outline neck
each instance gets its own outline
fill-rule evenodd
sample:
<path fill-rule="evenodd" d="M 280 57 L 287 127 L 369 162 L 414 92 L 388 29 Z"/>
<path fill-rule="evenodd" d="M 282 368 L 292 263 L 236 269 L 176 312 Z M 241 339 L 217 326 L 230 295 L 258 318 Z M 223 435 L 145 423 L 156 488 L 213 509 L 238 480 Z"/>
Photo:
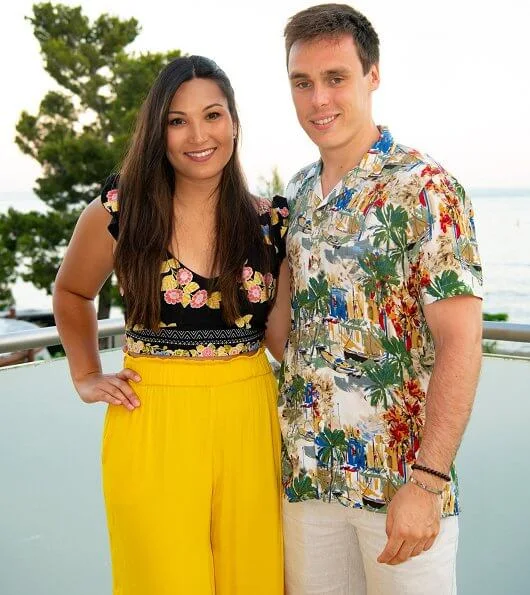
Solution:
<path fill-rule="evenodd" d="M 338 181 L 349 171 L 358 165 L 364 156 L 378 139 L 381 133 L 374 122 L 370 120 L 367 125 L 359 129 L 347 144 L 343 146 L 330 149 L 324 149 L 320 150 L 323 167 L 322 176 L 324 194 L 327 194 L 324 184 L 324 178 L 326 187 L 333 188 Z"/>
<path fill-rule="evenodd" d="M 220 176 L 213 178 L 196 180 L 182 177 L 178 177 L 176 181 L 174 199 L 179 208 L 185 209 L 189 208 L 201 212 L 206 212 L 215 206 L 219 197 L 218 188 L 220 180 Z"/>

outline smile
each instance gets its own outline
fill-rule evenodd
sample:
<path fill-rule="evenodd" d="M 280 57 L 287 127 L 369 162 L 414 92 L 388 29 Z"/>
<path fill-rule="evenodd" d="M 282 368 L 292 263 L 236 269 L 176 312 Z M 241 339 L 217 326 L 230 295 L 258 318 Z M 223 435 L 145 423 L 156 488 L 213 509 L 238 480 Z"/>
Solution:
<path fill-rule="evenodd" d="M 331 115 L 324 118 L 313 120 L 311 120 L 312 124 L 314 124 L 317 128 L 322 129 L 324 129 L 328 127 L 335 121 L 338 116 L 338 114 L 334 114 L 336 115 Z"/>
<path fill-rule="evenodd" d="M 190 152 L 185 152 L 185 155 L 195 161 L 204 161 L 208 159 L 215 152 L 216 148 L 216 147 L 212 148 L 211 148 L 200 151 Z"/>

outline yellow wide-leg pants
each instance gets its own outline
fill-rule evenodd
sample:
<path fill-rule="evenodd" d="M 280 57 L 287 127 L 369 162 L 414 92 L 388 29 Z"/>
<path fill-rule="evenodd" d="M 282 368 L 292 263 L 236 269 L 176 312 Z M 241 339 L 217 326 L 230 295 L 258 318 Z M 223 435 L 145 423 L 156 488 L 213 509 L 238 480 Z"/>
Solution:
<path fill-rule="evenodd" d="M 283 553 L 281 523 L 280 434 L 276 408 L 277 385 L 264 351 L 225 360 L 208 360 L 125 356 L 125 366 L 138 372 L 143 380 L 132 384 L 142 404 L 131 412 L 120 406 L 109 406 L 105 423 L 102 454 L 104 491 L 109 531 L 113 572 L 113 595 L 283 595 Z"/>

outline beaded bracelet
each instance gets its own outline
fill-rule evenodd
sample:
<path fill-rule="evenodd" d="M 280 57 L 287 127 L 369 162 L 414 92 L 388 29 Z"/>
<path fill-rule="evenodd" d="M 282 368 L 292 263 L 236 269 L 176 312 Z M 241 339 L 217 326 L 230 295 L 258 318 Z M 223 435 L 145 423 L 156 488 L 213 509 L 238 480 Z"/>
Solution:
<path fill-rule="evenodd" d="M 430 493 L 434 494 L 438 496 L 442 495 L 443 491 L 444 490 L 439 490 L 431 487 L 418 480 L 413 476 L 409 477 L 409 482 Z"/>
<path fill-rule="evenodd" d="M 451 479 L 449 475 L 444 473 L 420 464 L 415 463 L 410 467 L 414 470 L 422 471 L 429 474 L 437 477 L 449 482 Z"/>

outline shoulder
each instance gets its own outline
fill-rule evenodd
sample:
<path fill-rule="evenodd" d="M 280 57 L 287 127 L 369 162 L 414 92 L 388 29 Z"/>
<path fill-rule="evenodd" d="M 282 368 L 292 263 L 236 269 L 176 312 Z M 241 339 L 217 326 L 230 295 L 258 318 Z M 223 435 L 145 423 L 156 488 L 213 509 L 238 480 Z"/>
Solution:
<path fill-rule="evenodd" d="M 287 186 L 299 184 L 304 182 L 308 177 L 312 177 L 317 174 L 320 166 L 320 161 L 316 161 L 302 168 L 293 176 L 292 176 L 287 185 Z"/>
<path fill-rule="evenodd" d="M 394 198 L 399 202 L 404 201 L 410 206 L 425 207 L 437 196 L 462 201 L 466 198 L 465 191 L 456 178 L 441 165 L 438 161 L 428 154 L 406 146 L 398 144 L 385 166 L 389 168 Z"/>
<path fill-rule="evenodd" d="M 100 197 L 103 207 L 111 214 L 117 213 L 119 210 L 118 189 L 119 181 L 119 174 L 111 174 L 106 180 L 102 186 Z"/>
<path fill-rule="evenodd" d="M 102 186 L 100 197 L 100 202 L 105 209 L 111 216 L 108 226 L 108 230 L 114 239 L 117 240 L 119 233 L 119 198 L 118 194 L 119 178 L 119 174 L 111 174 Z"/>
<path fill-rule="evenodd" d="M 402 165 L 396 169 L 405 180 L 415 178 L 421 180 L 425 183 L 433 179 L 444 179 L 453 180 L 455 179 L 440 163 L 427 153 L 403 145 L 397 144 L 394 152 L 387 165 L 393 168 Z"/>
<path fill-rule="evenodd" d="M 272 198 L 258 197 L 253 197 L 254 205 L 262 222 L 271 222 L 272 225 L 276 225 L 281 220 L 288 219 L 289 211 L 287 199 L 284 196 L 276 195 Z"/>
<path fill-rule="evenodd" d="M 252 196 L 253 204 L 259 216 L 261 216 L 270 214 L 271 209 L 272 205 L 272 200 L 268 198 L 256 196 Z"/>
<path fill-rule="evenodd" d="M 295 199 L 300 189 L 311 179 L 318 175 L 320 168 L 320 161 L 316 161 L 302 168 L 293 176 L 291 178 L 287 184 L 285 190 L 285 196 L 289 204 Z"/>

